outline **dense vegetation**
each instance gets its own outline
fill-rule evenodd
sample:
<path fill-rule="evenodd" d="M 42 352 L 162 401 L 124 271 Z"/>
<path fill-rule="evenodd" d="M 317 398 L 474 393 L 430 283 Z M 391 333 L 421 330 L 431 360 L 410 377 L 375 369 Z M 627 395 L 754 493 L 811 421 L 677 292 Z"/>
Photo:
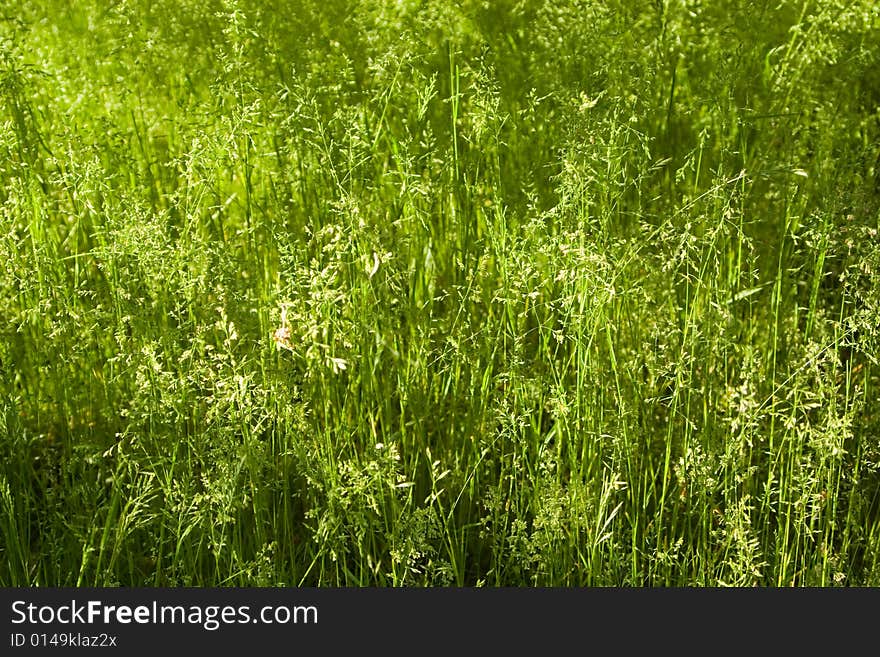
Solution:
<path fill-rule="evenodd" d="M 3 585 L 880 585 L 880 6 L 873 0 L 451 0 L 394 2 L 187 0 L 23 0 L 7 3 L 0 25 L 0 579 Z"/>

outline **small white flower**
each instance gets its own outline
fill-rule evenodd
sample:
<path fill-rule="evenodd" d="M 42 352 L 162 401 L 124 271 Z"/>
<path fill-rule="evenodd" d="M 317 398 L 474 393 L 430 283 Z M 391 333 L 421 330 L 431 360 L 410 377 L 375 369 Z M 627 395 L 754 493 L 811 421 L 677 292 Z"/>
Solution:
<path fill-rule="evenodd" d="M 289 327 L 283 326 L 274 331 L 272 338 L 278 348 L 293 351 L 293 346 L 291 340 L 291 332 Z"/>

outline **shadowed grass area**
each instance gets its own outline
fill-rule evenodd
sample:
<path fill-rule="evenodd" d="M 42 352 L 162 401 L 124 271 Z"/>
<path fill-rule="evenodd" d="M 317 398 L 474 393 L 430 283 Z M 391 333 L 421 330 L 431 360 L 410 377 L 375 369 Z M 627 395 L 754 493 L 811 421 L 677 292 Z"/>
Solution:
<path fill-rule="evenodd" d="M 0 584 L 17 586 L 438 585 L 787 586 L 880 585 L 880 13 L 873 0 L 699 3 L 686 0 L 591 2 L 246 2 L 22 0 L 0 25 Z"/>

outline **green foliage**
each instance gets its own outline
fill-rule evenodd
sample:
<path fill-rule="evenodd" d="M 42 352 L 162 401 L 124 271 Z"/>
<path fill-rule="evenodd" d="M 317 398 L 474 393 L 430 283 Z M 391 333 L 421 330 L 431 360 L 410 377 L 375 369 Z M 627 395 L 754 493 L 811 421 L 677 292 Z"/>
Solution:
<path fill-rule="evenodd" d="M 7 585 L 616 585 L 877 585 L 880 577 L 880 11 L 873 0 L 526 2 L 181 2 L 132 0 L 118 3 L 20 2 L 16 15 L 0 19 L 0 583 Z"/>

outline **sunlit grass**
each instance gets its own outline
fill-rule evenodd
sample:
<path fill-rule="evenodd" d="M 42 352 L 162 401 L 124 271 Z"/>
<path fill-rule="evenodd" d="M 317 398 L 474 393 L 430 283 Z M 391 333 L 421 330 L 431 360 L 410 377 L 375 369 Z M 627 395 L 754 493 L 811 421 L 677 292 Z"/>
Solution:
<path fill-rule="evenodd" d="M 0 23 L 0 372 L 0 585 L 408 585 L 817 586 L 880 585 L 880 13 L 873 2 L 781 2 L 761 8 L 732 3 L 652 2 L 271 3 L 215 2 L 27 2 Z"/>

